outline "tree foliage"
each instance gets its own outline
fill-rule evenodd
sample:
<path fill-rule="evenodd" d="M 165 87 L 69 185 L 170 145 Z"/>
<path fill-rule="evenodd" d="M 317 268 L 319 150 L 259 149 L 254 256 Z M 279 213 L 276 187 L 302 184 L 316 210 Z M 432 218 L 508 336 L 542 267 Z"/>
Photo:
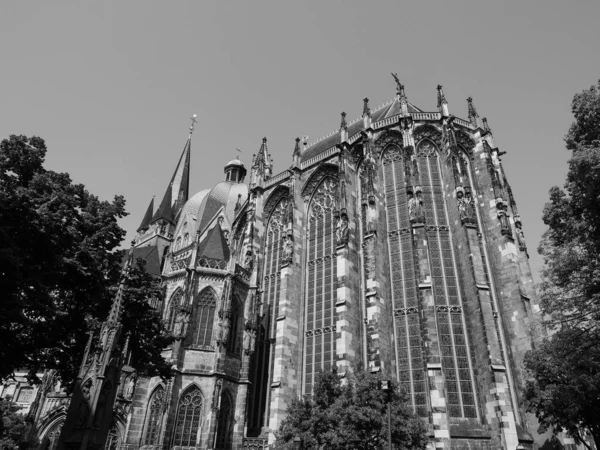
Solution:
<path fill-rule="evenodd" d="M 0 319 L 0 378 L 10 376 L 16 368 L 28 368 L 31 379 L 35 380 L 35 374 L 45 369 L 56 369 L 65 385 L 69 385 L 78 370 L 89 331 L 106 318 L 112 299 L 111 287 L 119 278 L 122 254 L 116 250 L 126 234 L 116 221 L 126 216 L 124 197 L 116 196 L 112 202 L 102 201 L 87 191 L 83 185 L 73 183 L 69 175 L 44 169 L 44 162 L 47 149 L 42 138 L 13 135 L 0 143 L 0 288 L 3 300 Z M 163 335 L 154 328 L 143 330 L 129 320 L 125 331 L 131 333 L 139 344 L 137 357 L 143 362 L 152 360 L 148 367 L 153 370 L 162 364 L 156 358 L 157 341 Z M 137 290 L 152 289 L 146 277 L 144 284 L 139 284 Z M 139 297 L 146 294 L 135 292 L 133 303 L 140 307 Z"/>
<path fill-rule="evenodd" d="M 22 408 L 8 398 L 0 398 L 0 450 L 17 450 L 24 447 L 24 434 L 28 426 L 25 416 L 18 411 Z"/>
<path fill-rule="evenodd" d="M 379 374 L 372 374 L 357 367 L 352 373 L 348 373 L 345 382 L 334 372 L 320 372 L 317 376 L 312 397 L 293 400 L 288 407 L 287 415 L 276 434 L 275 450 L 293 449 L 293 438 L 300 437 L 304 449 L 320 449 L 337 450 L 348 449 L 371 450 L 386 448 L 388 435 L 387 416 L 387 399 L 391 401 L 392 433 L 392 443 L 397 450 L 424 449 L 427 443 L 427 435 L 424 423 L 413 414 L 405 393 L 400 391 L 398 384 L 392 381 L 392 389 L 389 394 L 378 389 L 378 383 L 383 377 Z"/>
<path fill-rule="evenodd" d="M 550 201 L 544 206 L 543 219 L 548 228 L 538 249 L 544 260 L 539 288 L 542 309 L 550 329 L 550 337 L 526 357 L 526 366 L 532 376 L 525 386 L 524 394 L 529 410 L 535 413 L 543 427 L 566 428 L 577 440 L 581 437 L 583 429 L 588 429 L 595 437 L 596 443 L 600 442 L 600 410 L 596 405 L 600 392 L 600 80 L 597 85 L 574 96 L 572 107 L 575 120 L 564 139 L 571 154 L 565 188 L 553 187 L 550 191 Z"/>

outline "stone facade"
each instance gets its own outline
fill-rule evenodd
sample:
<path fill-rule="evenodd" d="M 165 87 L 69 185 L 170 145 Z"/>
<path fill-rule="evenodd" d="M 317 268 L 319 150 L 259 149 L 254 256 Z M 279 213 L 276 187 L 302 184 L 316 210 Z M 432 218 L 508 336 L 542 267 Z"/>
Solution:
<path fill-rule="evenodd" d="M 117 400 L 121 408 L 113 425 L 114 444 L 124 449 L 153 448 L 241 449 L 264 448 L 274 440 L 274 433 L 285 416 L 288 402 L 297 396 L 310 395 L 316 372 L 334 367 L 342 374 L 357 362 L 400 381 L 417 413 L 429 427 L 431 449 L 509 449 L 538 447 L 536 431 L 519 401 L 523 357 L 541 333 L 539 310 L 531 276 L 521 220 L 487 122 L 481 120 L 469 99 L 469 121 L 450 115 L 443 91 L 438 87 L 438 112 L 425 112 L 409 103 L 400 84 L 395 98 L 372 112 L 365 98 L 362 118 L 348 125 L 343 114 L 340 130 L 312 144 L 296 139 L 292 167 L 274 176 L 265 138 L 251 168 L 249 185 L 244 184 L 246 170 L 237 159 L 227 164 L 225 181 L 188 199 L 190 139 L 182 156 L 169 189 L 157 213 L 150 208 L 139 231 L 136 247 L 157 246 L 166 295 L 156 305 L 178 340 L 163 353 L 173 366 L 173 378 L 167 382 L 135 375 L 135 368 L 126 366 Z"/>

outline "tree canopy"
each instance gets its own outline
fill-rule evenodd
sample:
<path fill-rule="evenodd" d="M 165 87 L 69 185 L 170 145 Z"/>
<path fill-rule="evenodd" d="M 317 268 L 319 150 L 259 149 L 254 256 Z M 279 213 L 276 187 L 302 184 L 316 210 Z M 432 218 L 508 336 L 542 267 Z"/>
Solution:
<path fill-rule="evenodd" d="M 25 446 L 24 435 L 28 425 L 26 418 L 20 411 L 21 407 L 12 401 L 10 397 L 5 398 L 0 398 L 0 450 L 17 450 Z"/>
<path fill-rule="evenodd" d="M 407 395 L 392 381 L 390 393 L 378 389 L 378 382 L 384 378 L 379 374 L 373 374 L 361 369 L 357 368 L 347 375 L 343 382 L 336 372 L 320 372 L 317 376 L 312 396 L 294 400 L 288 405 L 287 414 L 276 434 L 275 450 L 292 449 L 294 438 L 299 437 L 302 441 L 303 448 L 337 450 L 347 449 L 372 450 L 386 448 L 388 431 L 387 420 L 387 399 L 391 401 L 392 433 L 392 442 L 396 450 L 425 449 L 428 439 L 424 422 L 412 414 L 412 409 L 407 402 Z"/>
<path fill-rule="evenodd" d="M 566 147 L 571 152 L 566 182 L 563 188 L 553 187 L 550 191 L 550 201 L 544 206 L 543 219 L 548 228 L 538 249 L 544 260 L 539 288 L 542 309 L 551 336 L 527 356 L 525 363 L 532 377 L 526 384 L 524 394 L 528 409 L 536 414 L 542 427 L 564 428 L 575 438 L 581 441 L 585 429 L 589 431 L 600 444 L 600 408 L 597 401 L 600 394 L 600 82 L 573 97 L 572 108 L 575 120 L 565 137 Z"/>
<path fill-rule="evenodd" d="M 106 318 L 113 296 L 111 288 L 119 279 L 122 253 L 117 249 L 126 234 L 117 221 L 126 216 L 125 201 L 122 196 L 115 196 L 112 202 L 102 201 L 87 191 L 82 184 L 73 183 L 69 175 L 45 169 L 46 144 L 42 138 L 12 135 L 0 143 L 0 289 L 3 299 L 0 319 L 0 379 L 10 376 L 16 368 L 26 368 L 34 381 L 36 373 L 46 369 L 56 369 L 66 386 L 76 375 L 89 334 Z M 128 300 L 132 305 L 124 317 L 125 330 L 136 344 L 138 362 L 152 372 L 167 373 L 166 363 L 161 361 L 158 349 L 165 337 L 158 318 L 141 298 L 147 299 L 157 287 L 139 263 L 131 277 Z M 138 325 L 129 315 L 143 319 Z"/>

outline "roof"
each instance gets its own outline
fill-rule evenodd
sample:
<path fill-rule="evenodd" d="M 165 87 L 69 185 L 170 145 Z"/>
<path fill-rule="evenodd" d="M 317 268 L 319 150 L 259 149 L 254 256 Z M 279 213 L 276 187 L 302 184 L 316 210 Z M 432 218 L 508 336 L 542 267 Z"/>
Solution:
<path fill-rule="evenodd" d="M 152 221 L 154 205 L 154 198 L 153 196 L 141 223 L 137 231 L 142 231 L 148 229 L 151 222 Z"/>
<path fill-rule="evenodd" d="M 230 251 L 220 225 L 217 223 L 214 227 L 210 229 L 204 239 L 199 243 L 198 252 L 198 257 L 201 258 L 214 259 L 224 261 L 228 261 L 230 257 Z"/>
<path fill-rule="evenodd" d="M 309 146 L 302 154 L 302 161 L 305 161 L 340 143 L 340 130 L 327 137 Z M 371 119 L 373 123 L 386 118 L 396 116 L 401 114 L 401 106 L 397 97 L 371 112 Z M 352 123 L 348 127 L 348 138 L 359 132 L 363 129 L 363 122 L 361 118 Z M 420 112 L 424 111 L 408 102 L 408 113 Z"/>
<path fill-rule="evenodd" d="M 238 166 L 245 167 L 243 163 L 240 159 L 236 158 L 228 162 L 225 167 L 231 166 L 233 165 Z"/>
<path fill-rule="evenodd" d="M 158 249 L 158 247 L 154 245 L 149 245 L 151 246 L 137 247 L 133 249 L 133 260 L 135 261 L 140 258 L 146 261 L 146 271 L 152 275 L 156 276 L 160 276 L 161 272 L 160 268 L 161 266 Z M 124 265 L 129 255 L 129 251 L 123 251 L 122 258 L 122 264 Z"/>

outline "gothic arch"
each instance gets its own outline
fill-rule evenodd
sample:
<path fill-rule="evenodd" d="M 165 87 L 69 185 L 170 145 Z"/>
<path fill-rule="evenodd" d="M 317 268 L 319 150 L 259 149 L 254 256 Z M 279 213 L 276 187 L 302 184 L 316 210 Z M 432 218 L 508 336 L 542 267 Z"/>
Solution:
<path fill-rule="evenodd" d="M 198 348 L 212 348 L 212 338 L 214 330 L 214 321 L 218 296 L 215 291 L 211 286 L 206 286 L 195 296 L 192 313 L 190 332 L 188 333 L 186 345 Z"/>
<path fill-rule="evenodd" d="M 205 398 L 200 387 L 193 382 L 183 390 L 178 399 L 177 406 L 177 412 L 175 417 L 172 446 L 192 447 L 196 446 L 204 415 L 202 414 L 205 407 Z"/>
<path fill-rule="evenodd" d="M 284 185 L 278 185 L 269 195 L 266 200 L 264 204 L 263 211 L 263 222 L 266 223 L 277 206 L 281 201 L 288 197 L 290 192 L 288 187 Z"/>
<path fill-rule="evenodd" d="M 467 155 L 472 155 L 475 145 L 475 141 L 462 130 L 456 130 L 455 134 L 457 143 L 463 148 Z"/>
<path fill-rule="evenodd" d="M 413 134 L 414 139 L 416 148 L 418 148 L 420 143 L 423 139 L 428 139 L 434 143 L 438 149 L 442 147 L 442 132 L 432 125 L 428 124 L 424 124 L 419 126 L 414 129 Z"/>
<path fill-rule="evenodd" d="M 163 385 L 159 384 L 154 389 L 149 397 L 144 422 L 144 428 L 142 436 L 142 445 L 158 445 L 164 412 L 165 389 Z"/>
<path fill-rule="evenodd" d="M 40 436 L 38 450 L 55 450 L 57 447 L 59 437 L 66 418 L 66 411 L 60 414 L 55 416 L 47 422 L 39 436 Z"/>
<path fill-rule="evenodd" d="M 174 326 L 178 308 L 183 305 L 184 298 L 183 295 L 183 288 L 179 287 L 175 289 L 168 302 L 165 313 L 166 328 L 172 331 Z"/>
<path fill-rule="evenodd" d="M 392 145 L 396 145 L 399 149 L 403 150 L 403 137 L 402 133 L 396 130 L 387 130 L 378 137 L 375 141 L 375 147 L 376 151 L 379 155 L 383 155 L 383 153 L 388 147 Z"/>
<path fill-rule="evenodd" d="M 338 166 L 330 163 L 323 163 L 311 174 L 306 182 L 302 187 L 301 192 L 303 197 L 312 197 L 317 187 L 321 185 L 322 181 L 327 177 L 331 177 L 337 180 L 339 170 Z"/>
<path fill-rule="evenodd" d="M 422 139 L 418 143 L 416 147 L 417 151 L 417 155 L 421 157 L 424 156 L 437 156 L 439 152 L 439 146 L 433 141 L 427 137 Z"/>
<path fill-rule="evenodd" d="M 232 444 L 233 426 L 235 421 L 234 417 L 235 407 L 234 396 L 229 393 L 227 388 L 222 391 L 221 398 L 218 419 L 217 427 L 216 448 L 220 450 L 228 450 L 232 448 Z"/>
<path fill-rule="evenodd" d="M 232 302 L 230 312 L 230 330 L 229 339 L 226 345 L 227 352 L 235 356 L 240 356 L 242 350 L 244 319 L 244 307 L 243 302 L 239 296 L 235 295 Z"/>

